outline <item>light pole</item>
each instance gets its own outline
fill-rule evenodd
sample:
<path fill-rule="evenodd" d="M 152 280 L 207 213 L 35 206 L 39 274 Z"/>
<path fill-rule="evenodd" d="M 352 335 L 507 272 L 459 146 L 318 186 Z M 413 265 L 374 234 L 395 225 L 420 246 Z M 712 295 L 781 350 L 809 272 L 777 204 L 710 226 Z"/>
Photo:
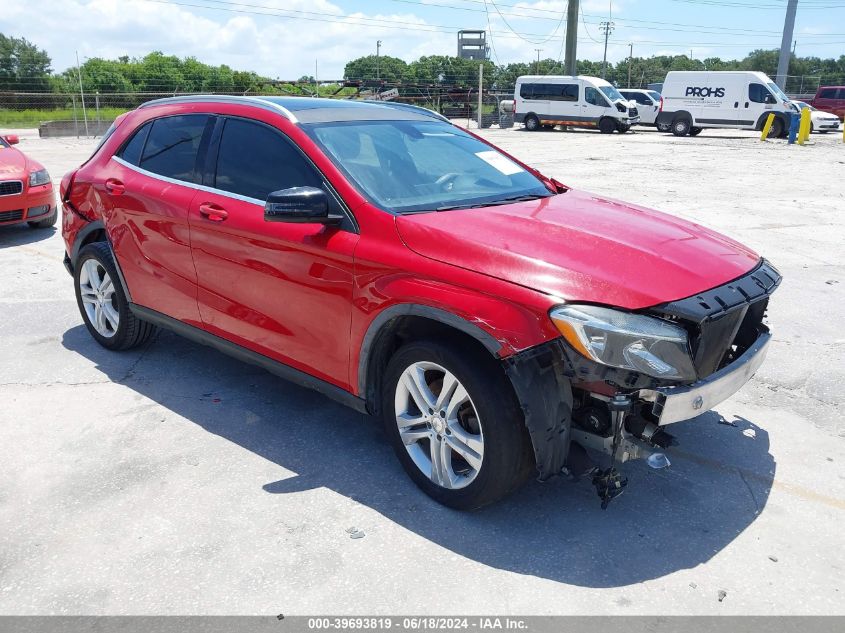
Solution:
<path fill-rule="evenodd" d="M 633 53 L 633 43 L 630 43 L 629 46 L 628 72 L 627 86 L 630 90 L 631 86 L 631 76 Z"/>
<path fill-rule="evenodd" d="M 376 65 L 376 70 L 377 80 L 381 79 L 380 78 L 380 70 L 379 66 L 380 54 L 380 48 L 382 43 L 381 40 L 377 40 L 377 44 Z"/>
<path fill-rule="evenodd" d="M 534 49 L 537 53 L 537 59 L 536 74 L 540 75 L 540 53 L 541 53 L 543 49 Z"/>

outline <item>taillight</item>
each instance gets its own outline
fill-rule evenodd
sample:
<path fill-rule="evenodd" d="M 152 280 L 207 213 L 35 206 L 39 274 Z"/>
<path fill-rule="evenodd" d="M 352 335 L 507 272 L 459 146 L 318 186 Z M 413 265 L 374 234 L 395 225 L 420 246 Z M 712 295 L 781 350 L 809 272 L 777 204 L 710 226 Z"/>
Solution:
<path fill-rule="evenodd" d="M 664 99 L 661 95 L 660 100 L 659 109 L 659 113 L 663 111 Z"/>

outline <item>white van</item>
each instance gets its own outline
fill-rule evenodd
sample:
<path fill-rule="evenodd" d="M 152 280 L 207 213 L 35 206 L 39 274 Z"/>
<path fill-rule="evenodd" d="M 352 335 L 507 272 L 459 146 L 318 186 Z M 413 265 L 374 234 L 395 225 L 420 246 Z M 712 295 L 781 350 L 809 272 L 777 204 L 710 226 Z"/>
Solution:
<path fill-rule="evenodd" d="M 613 85 L 600 78 L 585 76 L 530 75 L 517 77 L 514 96 L 514 120 L 524 124 L 525 128 L 532 131 L 557 125 L 596 127 L 603 133 L 611 133 L 615 130 L 625 133 L 640 120 L 635 103 L 625 100 Z"/>
<path fill-rule="evenodd" d="M 770 112 L 777 115 L 770 134 L 774 138 L 785 136 L 788 132 L 792 110 L 788 98 L 772 80 L 764 73 L 748 71 L 672 71 L 667 74 L 661 94 L 663 98 L 662 109 L 657 118 L 657 126 L 668 125 L 675 136 L 696 135 L 704 128 L 727 128 L 761 130 Z"/>

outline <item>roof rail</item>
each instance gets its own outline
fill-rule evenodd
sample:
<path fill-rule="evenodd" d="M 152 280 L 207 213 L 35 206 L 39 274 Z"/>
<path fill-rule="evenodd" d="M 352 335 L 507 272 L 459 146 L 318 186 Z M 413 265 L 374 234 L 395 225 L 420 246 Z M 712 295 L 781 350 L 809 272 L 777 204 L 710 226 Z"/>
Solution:
<path fill-rule="evenodd" d="M 408 109 L 416 111 L 423 115 L 442 120 L 446 122 L 450 122 L 448 118 L 437 112 L 421 106 L 399 102 L 377 100 L 375 99 L 364 99 L 360 100 L 367 103 L 376 104 L 397 109 Z"/>
<path fill-rule="evenodd" d="M 265 109 L 283 115 L 291 122 L 296 123 L 297 119 L 289 110 L 274 102 L 249 96 L 221 95 L 183 95 L 152 100 L 139 105 L 139 109 L 160 105 L 165 105 L 175 103 L 198 103 L 202 102 L 223 103 L 238 103 L 250 105 Z"/>

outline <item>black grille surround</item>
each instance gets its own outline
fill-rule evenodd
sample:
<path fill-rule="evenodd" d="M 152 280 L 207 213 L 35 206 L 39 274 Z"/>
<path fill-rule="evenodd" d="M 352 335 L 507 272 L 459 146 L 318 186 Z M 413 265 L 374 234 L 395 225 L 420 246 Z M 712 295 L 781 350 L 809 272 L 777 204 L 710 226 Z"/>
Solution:
<path fill-rule="evenodd" d="M 21 194 L 23 190 L 23 185 L 22 181 L 18 180 L 7 180 L 5 181 L 0 181 L 0 196 L 4 196 Z"/>
<path fill-rule="evenodd" d="M 629 108 L 629 116 L 634 117 L 638 116 L 638 109 L 635 107 L 631 107 L 633 108 Z"/>
<path fill-rule="evenodd" d="M 0 212 L 0 222 L 14 221 L 23 219 L 23 209 L 18 209 L 20 210 L 15 210 Z"/>
<path fill-rule="evenodd" d="M 672 321 L 686 328 L 689 334 L 694 365 L 699 379 L 703 379 L 733 361 L 751 346 L 762 331 L 767 329 L 763 321 L 769 298 L 781 282 L 783 276 L 764 258 L 755 269 L 733 281 L 693 296 L 659 305 L 647 310 L 650 314 Z"/>

